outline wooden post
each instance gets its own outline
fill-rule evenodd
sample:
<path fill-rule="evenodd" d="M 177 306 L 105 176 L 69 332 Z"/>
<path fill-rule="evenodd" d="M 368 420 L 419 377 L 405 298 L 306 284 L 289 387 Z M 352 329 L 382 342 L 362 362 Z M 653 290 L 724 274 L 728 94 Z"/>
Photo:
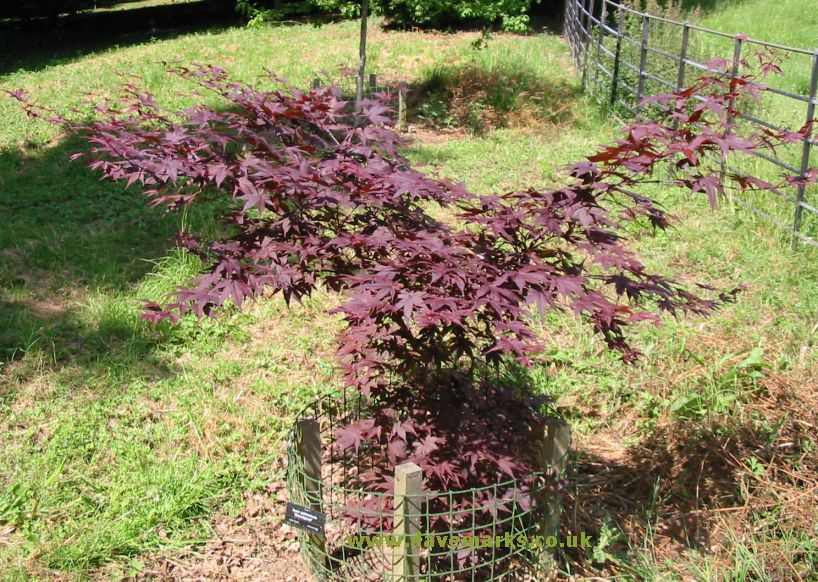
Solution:
<path fill-rule="evenodd" d="M 421 533 L 421 515 L 422 469 L 414 463 L 408 462 L 395 467 L 394 484 L 394 524 L 393 535 L 401 537 L 401 544 L 393 550 L 392 581 L 397 582 L 407 582 L 419 579 L 420 571 L 420 548 L 411 546 L 411 537 Z"/>
<path fill-rule="evenodd" d="M 406 94 L 406 90 L 402 85 L 398 91 L 398 131 L 403 132 L 407 131 L 407 113 Z"/>
<path fill-rule="evenodd" d="M 362 0 L 361 7 L 360 40 L 359 38 L 359 60 L 358 73 L 356 81 L 356 93 L 355 112 L 358 113 L 361 111 L 361 102 L 363 98 L 366 62 L 367 26 L 368 16 L 369 0 Z"/>
<path fill-rule="evenodd" d="M 564 420 L 557 418 L 548 418 L 544 424 L 541 437 L 542 445 L 537 456 L 537 462 L 541 471 L 546 472 L 555 472 L 558 479 L 562 478 L 567 462 L 571 441 L 571 434 L 570 427 Z M 547 498 L 542 525 L 542 535 L 547 536 L 551 535 L 556 536 L 558 532 L 561 506 L 561 493 L 555 493 Z"/>
<path fill-rule="evenodd" d="M 584 54 L 581 85 L 584 91 L 586 86 L 589 66 L 590 62 L 592 35 L 594 4 L 594 0 L 590 0 L 586 22 L 586 27 L 584 33 Z"/>
<path fill-rule="evenodd" d="M 594 0 L 589 0 L 589 3 L 587 7 L 583 6 L 587 11 L 585 18 L 584 36 L 583 43 L 587 49 L 588 45 L 590 44 L 591 38 L 592 23 L 594 8 Z"/>
<path fill-rule="evenodd" d="M 679 62 L 679 67 L 677 72 L 676 91 L 680 92 L 685 88 L 686 78 L 686 70 L 688 50 L 689 43 L 690 25 L 688 21 L 683 22 L 682 40 L 680 49 Z M 679 120 L 674 117 L 674 129 L 678 129 L 679 125 Z"/>
<path fill-rule="evenodd" d="M 679 68 L 677 74 L 676 90 L 679 91 L 683 90 L 686 80 L 686 70 L 690 30 L 690 23 L 686 20 L 683 24 L 682 40 L 681 43 L 679 61 Z"/>
<path fill-rule="evenodd" d="M 686 68 L 689 42 L 690 24 L 686 19 L 683 24 L 683 29 L 682 36 L 679 59 L 679 65 L 677 73 L 676 88 L 677 93 L 683 91 L 686 81 Z M 672 179 L 677 158 L 677 156 L 672 156 L 668 161 L 668 167 L 669 177 Z M 673 124 L 673 129 L 678 130 L 680 126 L 679 118 L 674 117 Z"/>
<path fill-rule="evenodd" d="M 581 52 L 582 40 L 581 36 L 582 24 L 582 10 L 584 10 L 585 0 L 572 0 L 572 17 L 571 21 L 572 25 L 572 34 L 574 41 L 572 54 L 577 71 L 581 72 L 582 63 L 581 60 Z"/>
<path fill-rule="evenodd" d="M 578 30 L 578 2 L 581 0 L 570 0 L 570 6 L 568 23 L 565 25 L 568 31 L 569 43 L 571 50 L 571 55 L 577 72 L 579 72 L 581 67 L 579 59 Z"/>
<path fill-rule="evenodd" d="M 737 77 L 740 65 L 743 37 L 741 36 L 736 36 L 734 43 L 734 52 L 730 74 L 730 78 L 734 79 Z M 727 123 L 728 127 L 732 125 L 733 121 L 733 116 L 735 108 L 735 97 L 731 97 L 728 108 L 728 116 Z"/>
<path fill-rule="evenodd" d="M 303 463 L 303 470 L 305 477 L 303 485 L 306 499 L 303 500 L 305 505 L 315 511 L 322 512 L 321 462 L 321 441 L 319 420 L 315 419 L 299 419 L 296 424 L 296 445 L 298 454 Z M 310 533 L 310 546 L 321 561 L 326 555 L 324 537 Z"/>
<path fill-rule="evenodd" d="M 733 79 L 737 77 L 740 65 L 743 36 L 736 36 L 734 43 L 734 51 L 732 65 L 730 72 L 730 78 Z M 726 116 L 724 127 L 726 136 L 732 133 L 735 115 L 735 97 L 731 97 L 729 101 Z M 721 184 L 725 183 L 728 169 L 728 160 L 727 153 L 722 153 L 720 159 L 720 172 L 719 179 Z M 734 201 L 728 190 L 723 190 L 728 192 L 727 199 L 732 210 L 735 209 Z"/>
<path fill-rule="evenodd" d="M 369 97 L 371 98 L 377 91 L 377 74 L 371 73 L 369 76 Z"/>
<path fill-rule="evenodd" d="M 569 424 L 558 418 L 547 418 L 544 423 L 534 435 L 540 444 L 536 451 L 535 461 L 539 471 L 546 475 L 561 479 L 567 463 L 567 457 L 570 446 L 571 436 Z M 551 579 L 554 562 L 553 547 L 559 547 L 558 540 L 551 540 L 557 543 L 549 548 L 548 536 L 556 537 L 559 532 L 559 522 L 561 510 L 561 492 L 551 492 L 546 486 L 540 490 L 535 497 L 535 502 L 540 514 L 540 521 L 537 534 L 543 537 L 544 543 L 540 551 L 539 560 L 535 567 L 535 573 L 538 579 Z"/>
<path fill-rule="evenodd" d="M 566 0 L 564 4 L 563 23 L 563 32 L 569 48 L 573 53 L 571 40 L 570 39 L 570 20 L 569 22 L 570 14 L 570 8 L 574 0 Z"/>
<path fill-rule="evenodd" d="M 582 58 L 583 36 L 584 32 L 583 23 L 583 12 L 585 9 L 586 0 L 577 0 L 574 10 L 575 10 L 574 19 L 574 30 L 576 46 L 575 59 L 578 73 L 582 71 Z"/>
<path fill-rule="evenodd" d="M 814 119 L 816 111 L 816 99 L 818 96 L 818 49 L 813 53 L 812 72 L 806 118 L 807 124 Z M 797 233 L 800 233 L 802 221 L 803 208 L 803 204 L 806 192 L 806 187 L 803 183 L 798 186 L 793 230 Z M 810 166 L 810 158 L 814 131 L 804 139 L 803 144 L 801 166 L 801 176 L 805 177 Z M 794 234 L 792 244 L 792 249 L 797 251 L 798 245 L 798 235 Z"/>
<path fill-rule="evenodd" d="M 321 86 L 321 82 L 320 78 L 315 78 L 312 83 L 312 88 L 315 89 L 319 89 Z"/>

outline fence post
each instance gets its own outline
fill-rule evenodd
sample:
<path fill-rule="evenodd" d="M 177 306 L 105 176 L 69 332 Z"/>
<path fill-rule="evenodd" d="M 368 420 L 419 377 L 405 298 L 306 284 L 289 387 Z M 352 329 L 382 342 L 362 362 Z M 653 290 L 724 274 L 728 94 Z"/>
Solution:
<path fill-rule="evenodd" d="M 688 51 L 690 28 L 690 24 L 688 21 L 684 21 L 683 26 L 682 39 L 679 60 L 679 67 L 677 75 L 677 80 L 676 87 L 677 91 L 683 91 L 686 80 L 686 64 Z"/>
<path fill-rule="evenodd" d="M 601 52 L 605 31 L 607 12 L 607 4 L 608 0 L 602 0 L 601 14 L 599 21 L 599 33 L 597 39 L 596 55 L 595 60 L 593 84 L 596 85 L 598 78 L 600 64 Z"/>
<path fill-rule="evenodd" d="M 321 441 L 319 420 L 315 419 L 299 419 L 296 424 L 296 450 L 303 464 L 305 477 L 304 488 L 306 498 L 303 502 L 311 509 L 318 512 L 322 511 L 321 460 Z M 310 546 L 314 551 L 317 558 L 323 559 L 326 554 L 324 537 L 310 533 Z"/>
<path fill-rule="evenodd" d="M 581 49 L 582 39 L 581 34 L 582 28 L 582 24 L 581 20 L 582 16 L 582 10 L 584 10 L 585 4 L 585 0 L 575 0 L 574 5 L 574 17 L 573 19 L 575 44 L 574 59 L 578 73 L 581 69 L 582 65 L 581 58 Z"/>
<path fill-rule="evenodd" d="M 418 537 L 421 530 L 421 514 L 422 470 L 416 463 L 408 462 L 395 467 L 394 480 L 394 520 L 393 535 L 399 536 L 400 544 L 393 551 L 392 576 L 393 582 L 408 582 L 419 579 L 420 569 L 420 548 L 411 543 L 412 536 Z"/>
<path fill-rule="evenodd" d="M 684 88 L 686 80 L 686 69 L 690 29 L 690 25 L 688 21 L 684 21 L 683 26 L 682 39 L 679 58 L 679 66 L 677 74 L 676 89 L 677 92 L 681 92 Z M 679 127 L 679 122 L 678 118 L 674 118 L 673 126 L 676 131 Z"/>
<path fill-rule="evenodd" d="M 676 89 L 677 93 L 683 91 L 686 80 L 686 65 L 688 50 L 690 27 L 689 21 L 685 20 L 683 26 L 682 38 L 679 57 L 679 66 L 677 74 Z M 674 168 L 676 163 L 677 156 L 672 156 L 669 160 L 668 171 L 671 178 L 673 177 Z M 673 123 L 673 127 L 674 131 L 678 130 L 680 126 L 680 122 L 678 118 L 674 116 Z"/>
<path fill-rule="evenodd" d="M 730 75 L 731 80 L 736 78 L 738 74 L 740 63 L 743 37 L 737 36 L 734 42 L 734 51 Z M 728 106 L 727 130 L 729 131 L 733 124 L 733 120 L 735 116 L 735 97 L 731 97 Z"/>
<path fill-rule="evenodd" d="M 815 50 L 813 54 L 812 70 L 809 94 L 809 101 L 807 107 L 806 123 L 810 123 L 815 118 L 816 100 L 818 96 L 818 50 Z M 800 233 L 802 222 L 803 207 L 806 191 L 806 185 L 802 183 L 798 185 L 797 196 L 797 203 L 795 211 L 793 231 Z M 805 177 L 810 165 L 810 157 L 812 145 L 812 140 L 815 133 L 812 130 L 804 140 L 803 144 L 801 166 L 801 178 Z M 793 250 L 797 250 L 798 244 L 798 235 L 793 236 L 792 246 Z"/>
<path fill-rule="evenodd" d="M 366 50 L 369 0 L 362 0 L 361 5 L 360 37 L 359 44 L 359 60 L 356 81 L 356 88 L 355 111 L 356 114 L 361 112 L 364 89 L 366 62 L 367 53 Z M 359 121 L 356 116 L 355 122 L 357 127 Z"/>
<path fill-rule="evenodd" d="M 574 0 L 565 0 L 563 31 L 572 59 L 574 54 L 573 52 L 574 46 L 572 40 L 572 29 L 573 13 L 572 11 Z"/>
<path fill-rule="evenodd" d="M 564 31 L 566 39 L 567 40 L 571 58 L 575 66 L 576 64 L 574 49 L 575 49 L 573 41 L 573 13 L 575 0 L 566 0 Z"/>
<path fill-rule="evenodd" d="M 730 79 L 735 79 L 738 74 L 740 64 L 743 36 L 736 36 L 734 43 L 734 51 L 730 74 Z M 732 133 L 733 121 L 736 115 L 735 110 L 735 98 L 731 97 L 728 104 L 725 123 L 725 137 Z M 727 173 L 728 157 L 727 153 L 721 153 L 720 182 L 723 184 L 726 178 Z M 733 211 L 734 207 L 732 196 L 727 197 Z M 733 88 L 731 86 L 731 93 Z"/>
<path fill-rule="evenodd" d="M 611 106 L 615 106 L 618 96 L 618 86 L 621 63 L 622 42 L 624 31 L 624 20 L 625 14 L 623 6 L 619 4 L 617 30 L 617 38 L 611 90 L 611 97 L 610 102 Z"/>
<path fill-rule="evenodd" d="M 650 22 L 649 15 L 646 11 L 642 16 L 642 34 L 640 48 L 640 61 L 638 75 L 638 83 L 636 101 L 636 108 L 641 109 L 639 103 L 644 95 L 645 89 L 645 85 L 649 38 L 650 30 Z"/>
<path fill-rule="evenodd" d="M 369 85 L 370 99 L 377 91 L 377 74 L 372 72 L 369 76 Z"/>
<path fill-rule="evenodd" d="M 566 40 L 568 43 L 570 49 L 572 48 L 572 44 L 570 40 L 570 8 L 574 0 L 565 0 L 564 5 L 563 24 L 563 28 Z"/>
<path fill-rule="evenodd" d="M 583 43 L 584 49 L 584 55 L 582 73 L 582 81 L 581 85 L 583 89 L 586 87 L 588 72 L 591 50 L 593 16 L 595 0 L 590 0 L 586 22 L 586 28 L 584 32 L 584 39 Z"/>
<path fill-rule="evenodd" d="M 573 13 L 572 11 L 574 0 L 565 0 L 565 5 L 563 29 L 564 35 L 572 58 L 573 60 L 573 54 L 572 29 Z"/>

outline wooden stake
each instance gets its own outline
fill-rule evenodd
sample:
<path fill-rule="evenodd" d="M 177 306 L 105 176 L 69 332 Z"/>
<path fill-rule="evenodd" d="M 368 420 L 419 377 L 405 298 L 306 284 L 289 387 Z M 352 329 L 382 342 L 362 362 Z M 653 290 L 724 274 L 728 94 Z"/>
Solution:
<path fill-rule="evenodd" d="M 369 4 L 369 0 L 362 0 L 361 7 L 360 40 L 359 38 L 359 60 L 358 73 L 356 81 L 356 92 L 355 113 L 361 112 L 361 103 L 363 98 L 364 90 L 366 62 L 367 26 Z"/>
<path fill-rule="evenodd" d="M 547 474 L 552 474 L 556 472 L 556 479 L 561 479 L 566 467 L 571 440 L 570 426 L 563 420 L 558 418 L 547 418 L 541 430 L 541 446 L 538 451 L 536 460 L 539 470 Z M 536 499 L 538 505 L 543 508 L 542 518 L 539 534 L 545 537 L 558 536 L 562 497 L 560 492 L 552 493 L 544 490 Z M 553 558 L 550 550 L 544 547 L 541 556 L 541 573 L 543 577 L 551 567 Z"/>
<path fill-rule="evenodd" d="M 407 131 L 407 114 L 406 95 L 406 91 L 404 87 L 400 87 L 398 94 L 398 131 L 403 132 Z"/>
<path fill-rule="evenodd" d="M 394 535 L 403 537 L 401 544 L 393 550 L 393 557 L 392 578 L 393 582 L 406 582 L 419 579 L 420 567 L 420 548 L 412 547 L 411 538 L 420 534 L 421 528 L 422 469 L 414 463 L 408 462 L 395 467 L 394 488 Z"/>
<path fill-rule="evenodd" d="M 369 97 L 372 98 L 377 91 L 377 74 L 372 72 L 369 76 Z"/>
<path fill-rule="evenodd" d="M 305 505 L 317 512 L 322 512 L 321 461 L 321 441 L 319 420 L 315 419 L 301 419 L 296 422 L 296 442 L 298 454 L 302 461 L 305 478 L 303 485 L 305 493 Z M 326 555 L 325 546 L 325 538 L 316 534 L 309 533 L 311 551 L 322 561 Z"/>

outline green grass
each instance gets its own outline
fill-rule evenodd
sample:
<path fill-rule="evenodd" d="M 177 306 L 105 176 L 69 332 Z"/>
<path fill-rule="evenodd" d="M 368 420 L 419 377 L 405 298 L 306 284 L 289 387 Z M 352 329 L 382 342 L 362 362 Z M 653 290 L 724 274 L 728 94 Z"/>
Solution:
<path fill-rule="evenodd" d="M 279 300 L 262 301 L 244 312 L 226 311 L 218 319 L 153 328 L 138 318 L 143 299 L 159 299 L 201 267 L 195 260 L 172 249 L 171 236 L 182 224 L 194 231 L 213 228 L 205 209 L 176 216 L 149 209 L 138 192 L 106 183 L 67 156 L 81 145 L 44 124 L 26 120 L 9 98 L 0 102 L 0 437 L 0 580 L 47 580 L 61 575 L 79 580 L 125 572 L 138 557 L 153 551 L 167 554 L 210 537 L 213 517 L 240 512 L 246 492 L 259 492 L 280 476 L 280 444 L 295 413 L 311 399 L 339 383 L 333 367 L 334 335 L 340 323 L 324 311 L 336 298 L 321 294 L 290 310 Z M 650 267 L 693 281 L 749 285 L 736 304 L 710 320 L 682 318 L 660 328 L 640 327 L 636 341 L 646 356 L 636 367 L 623 366 L 573 317 L 553 316 L 541 324 L 547 349 L 527 378 L 539 391 L 554 396 L 575 427 L 577 479 L 569 494 L 584 511 L 568 509 L 566 528 L 586 528 L 608 541 L 592 555 L 568 554 L 559 559 L 563 571 L 603 575 L 614 571 L 631 579 L 673 579 L 679 572 L 706 579 L 729 579 L 724 568 L 767 576 L 778 567 L 754 556 L 773 542 L 778 548 L 801 548 L 804 563 L 816 565 L 806 532 L 774 526 L 762 515 L 724 524 L 732 537 L 722 552 L 657 554 L 661 527 L 696 494 L 709 494 L 708 506 L 742 505 L 761 496 L 758 482 L 739 464 L 716 467 L 696 485 L 672 463 L 655 471 L 664 477 L 656 487 L 604 488 L 594 497 L 583 478 L 595 463 L 605 464 L 609 475 L 631 474 L 640 458 L 654 463 L 673 454 L 681 466 L 707 466 L 706 447 L 728 450 L 739 442 L 739 459 L 766 458 L 764 450 L 792 438 L 793 420 L 811 421 L 791 403 L 777 412 L 762 407 L 779 381 L 808 393 L 818 365 L 815 330 L 818 307 L 818 265 L 813 252 L 790 253 L 780 232 L 742 212 L 710 211 L 704 199 L 656 189 L 652 192 L 681 218 L 675 230 L 637 242 Z M 0 88 L 28 87 L 37 101 L 64 109 L 79 103 L 85 90 L 112 94 L 120 71 L 139 74 L 162 103 L 181 108 L 194 101 L 176 93 L 188 84 L 164 74 L 164 61 L 201 61 L 222 65 L 243 80 L 257 79 L 266 66 L 304 86 L 321 71 L 356 62 L 356 24 L 344 23 L 321 27 L 303 26 L 213 31 L 68 57 L 45 67 L 36 52 L 0 81 Z M 577 95 L 572 116 L 534 129 L 499 129 L 480 137 L 461 132 L 441 138 L 427 131 L 410 133 L 407 154 L 432 174 L 465 181 L 475 191 L 494 192 L 555 182 L 561 167 L 614 136 L 615 124 Z M 540 82 L 578 90 L 562 40 L 552 36 L 498 37 L 475 56 L 470 46 L 478 36 L 376 31 L 371 38 L 371 70 L 418 83 L 449 62 L 495 64 L 502 71 L 524 68 Z M 800 471 L 794 458 L 785 465 L 791 473 Z M 805 451 L 812 437 L 801 434 Z"/>
<path fill-rule="evenodd" d="M 732 34 L 743 33 L 755 39 L 784 45 L 812 52 L 818 49 L 818 16 L 812 3 L 807 0 L 748 0 L 739 2 L 720 2 L 702 15 L 700 25 Z M 772 86 L 808 96 L 812 69 L 812 55 L 788 54 L 782 66 L 785 76 L 771 79 Z M 796 127 L 802 126 L 806 118 L 804 106 L 786 98 L 774 97 L 762 108 L 769 121 L 782 124 L 787 123 Z M 708 41 L 702 40 L 702 45 L 709 45 L 712 51 L 730 56 L 730 40 L 718 41 L 711 37 Z"/>
<path fill-rule="evenodd" d="M 714 3 L 706 12 L 701 21 L 703 26 L 731 34 L 744 33 L 754 38 L 809 50 L 818 49 L 818 14 L 814 9 L 814 4 L 807 0 L 743 0 Z"/>
<path fill-rule="evenodd" d="M 147 7 L 180 4 L 198 1 L 196 0 L 126 0 L 122 1 L 114 0 L 107 2 L 98 2 L 97 7 L 94 12 L 114 11 L 133 10 Z"/>

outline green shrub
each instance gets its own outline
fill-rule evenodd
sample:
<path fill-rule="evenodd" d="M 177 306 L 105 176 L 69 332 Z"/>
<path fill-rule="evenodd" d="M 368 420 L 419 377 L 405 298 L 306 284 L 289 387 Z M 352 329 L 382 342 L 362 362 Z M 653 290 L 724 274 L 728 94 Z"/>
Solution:
<path fill-rule="evenodd" d="M 539 0 L 457 0 L 453 2 L 441 0 L 381 0 L 379 4 L 383 13 L 393 24 L 400 26 L 441 27 L 464 24 L 484 26 L 498 25 L 509 31 L 522 31 L 528 28 L 529 20 L 528 13 L 533 3 Z"/>
<path fill-rule="evenodd" d="M 486 27 L 499 26 L 506 31 L 525 31 L 530 23 L 528 13 L 532 5 L 540 0 L 458 0 L 451 2 L 440 0 L 370 0 L 371 13 L 385 15 L 393 26 L 404 27 L 442 28 L 462 25 Z M 357 17 L 360 12 L 360 0 L 237 0 L 237 10 L 254 22 L 280 20 L 288 16 L 316 12 L 340 14 L 344 17 Z"/>
<path fill-rule="evenodd" d="M 236 11 L 247 19 L 250 27 L 270 22 L 279 21 L 316 12 L 316 3 L 312 0 L 296 0 L 292 1 L 270 0 L 236 0 Z"/>
<path fill-rule="evenodd" d="M 337 13 L 347 18 L 358 17 L 360 14 L 360 8 L 361 4 L 360 0 L 311 0 L 311 3 L 322 12 L 329 13 Z M 376 13 L 380 11 L 380 5 L 379 0 L 370 0 L 370 8 Z"/>

